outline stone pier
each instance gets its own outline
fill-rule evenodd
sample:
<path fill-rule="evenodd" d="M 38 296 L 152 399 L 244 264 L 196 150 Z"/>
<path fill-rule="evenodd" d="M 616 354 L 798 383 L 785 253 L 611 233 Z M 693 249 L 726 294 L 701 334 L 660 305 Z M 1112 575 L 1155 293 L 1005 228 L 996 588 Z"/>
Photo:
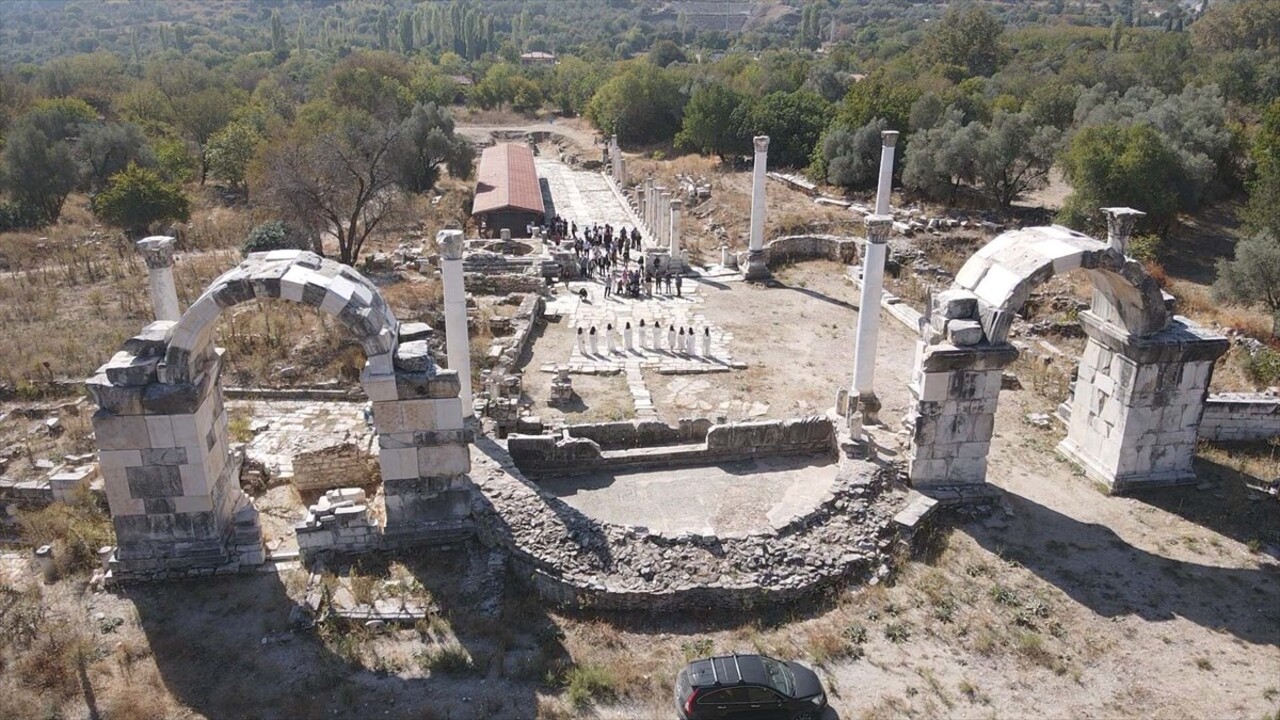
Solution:
<path fill-rule="evenodd" d="M 683 201 L 676 198 L 670 201 L 670 207 L 668 233 L 671 262 L 673 267 L 679 270 L 684 270 L 681 242 L 681 219 L 683 207 Z"/>

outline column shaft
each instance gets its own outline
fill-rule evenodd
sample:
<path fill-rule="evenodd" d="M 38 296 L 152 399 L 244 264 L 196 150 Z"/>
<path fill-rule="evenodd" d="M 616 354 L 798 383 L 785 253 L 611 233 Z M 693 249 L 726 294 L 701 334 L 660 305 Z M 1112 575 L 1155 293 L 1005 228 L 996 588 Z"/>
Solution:
<path fill-rule="evenodd" d="M 472 392 L 470 354 L 463 269 L 463 232 L 458 230 L 441 230 L 438 235 L 438 241 L 441 251 L 441 270 L 443 286 L 446 332 L 447 355 L 450 368 L 458 373 L 461 386 L 459 397 L 464 418 L 474 417 Z"/>

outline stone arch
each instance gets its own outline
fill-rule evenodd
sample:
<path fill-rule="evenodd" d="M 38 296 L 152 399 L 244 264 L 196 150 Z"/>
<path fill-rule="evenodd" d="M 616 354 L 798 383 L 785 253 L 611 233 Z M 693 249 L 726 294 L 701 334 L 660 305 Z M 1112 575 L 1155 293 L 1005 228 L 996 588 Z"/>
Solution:
<path fill-rule="evenodd" d="M 925 492 L 950 497 L 984 493 L 987 459 L 1004 369 L 1017 358 L 1018 350 L 1008 343 L 1009 327 L 1035 287 L 1057 273 L 1083 269 L 1095 287 L 1092 307 L 1079 315 L 1088 338 L 1070 400 L 1059 410 L 1068 418 L 1068 433 L 1058 450 L 1115 491 L 1190 481 L 1197 429 L 1215 359 L 1227 350 L 1226 339 L 1172 314 L 1172 302 L 1141 264 L 1123 253 L 1128 237 L 1117 217 L 1132 218 L 1135 211 L 1110 212 L 1112 230 L 1106 243 L 1057 225 L 1008 231 L 981 248 L 963 265 L 951 288 L 931 298 L 920 326 L 921 335 L 910 389 L 915 401 L 906 421 L 911 437 L 907 471 L 914 485 Z"/>
<path fill-rule="evenodd" d="M 279 299 L 308 305 L 337 319 L 359 340 L 374 374 L 392 373 L 392 357 L 397 345 L 399 324 L 380 292 L 367 278 L 349 267 L 309 252 L 294 249 L 251 254 L 238 266 L 218 277 L 186 311 L 174 328 L 165 354 L 163 380 L 167 384 L 187 383 L 197 375 L 202 364 L 208 361 L 216 323 L 223 311 L 244 302 Z"/>
<path fill-rule="evenodd" d="M 356 271 L 310 252 L 292 250 L 253 254 L 214 281 L 179 319 L 152 322 L 85 383 L 99 407 L 93 419 L 101 472 L 118 542 L 112 571 L 121 579 L 223 571 L 265 560 L 255 507 L 239 487 L 240 458 L 230 442 L 221 386 L 222 353 L 212 345 L 214 328 L 223 311 L 245 301 L 276 299 L 301 302 L 335 317 L 357 337 L 368 358 L 360 379 L 371 405 L 378 446 L 385 520 L 378 525 L 363 507 L 340 508 L 324 518 L 310 517 L 296 526 L 302 552 L 400 547 L 434 540 L 453 541 L 472 532 L 469 433 L 465 426 L 459 373 L 436 367 L 425 339 L 430 329 L 418 324 L 401 326 L 376 287 Z"/>

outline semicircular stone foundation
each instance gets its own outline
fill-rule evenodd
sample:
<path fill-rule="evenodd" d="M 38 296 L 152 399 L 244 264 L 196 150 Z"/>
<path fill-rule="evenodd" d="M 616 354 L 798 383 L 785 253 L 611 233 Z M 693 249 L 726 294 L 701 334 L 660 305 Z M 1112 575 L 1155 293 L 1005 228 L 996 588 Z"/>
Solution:
<path fill-rule="evenodd" d="M 716 535 L 655 533 L 639 527 L 605 523 L 586 516 L 526 478 L 500 443 L 479 436 L 471 447 L 472 480 L 477 490 L 472 509 L 482 542 L 508 551 L 513 570 L 545 600 L 563 606 L 594 609 L 664 611 L 729 603 L 741 607 L 789 601 L 849 582 L 882 576 L 897 535 L 893 516 L 906 504 L 904 492 L 890 487 L 896 469 L 852 457 L 848 448 L 841 447 L 838 476 L 819 505 L 768 530 Z"/>

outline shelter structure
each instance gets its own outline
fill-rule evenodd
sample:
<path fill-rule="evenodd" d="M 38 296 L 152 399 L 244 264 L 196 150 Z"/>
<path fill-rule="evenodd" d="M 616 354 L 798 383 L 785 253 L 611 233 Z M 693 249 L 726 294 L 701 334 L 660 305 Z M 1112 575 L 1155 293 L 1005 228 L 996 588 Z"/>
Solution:
<path fill-rule="evenodd" d="M 487 236 L 496 237 L 502 229 L 509 230 L 513 237 L 529 237 L 528 227 L 531 223 L 541 226 L 545 213 L 542 191 L 535 167 L 533 150 L 527 145 L 512 143 L 500 143 L 484 150 L 479 163 L 472 216 L 484 225 Z"/>

